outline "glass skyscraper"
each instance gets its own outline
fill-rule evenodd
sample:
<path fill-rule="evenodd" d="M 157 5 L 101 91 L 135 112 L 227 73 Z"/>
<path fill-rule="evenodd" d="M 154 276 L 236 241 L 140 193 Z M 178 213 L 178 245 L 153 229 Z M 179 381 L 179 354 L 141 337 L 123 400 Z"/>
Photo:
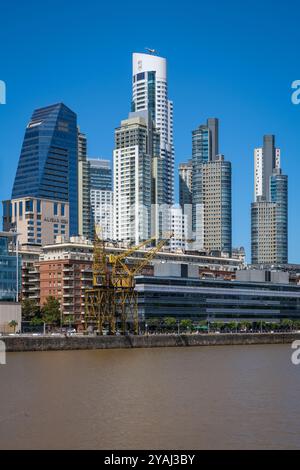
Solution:
<path fill-rule="evenodd" d="M 30 121 L 27 126 L 17 170 L 12 192 L 12 199 L 30 196 L 45 199 L 70 202 L 70 235 L 78 235 L 78 162 L 77 145 L 78 135 L 76 114 L 63 104 L 57 104 L 35 110 Z"/>
<path fill-rule="evenodd" d="M 90 171 L 90 189 L 107 190 L 112 190 L 112 171 L 111 166 L 109 160 L 97 159 L 89 159 Z"/>

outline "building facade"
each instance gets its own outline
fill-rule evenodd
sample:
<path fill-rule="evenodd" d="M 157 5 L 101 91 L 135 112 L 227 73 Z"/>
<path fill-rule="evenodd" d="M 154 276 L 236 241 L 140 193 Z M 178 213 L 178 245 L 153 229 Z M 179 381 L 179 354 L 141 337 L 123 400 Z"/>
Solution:
<path fill-rule="evenodd" d="M 93 217 L 94 225 L 101 227 L 101 234 L 104 240 L 113 240 L 114 236 L 113 229 L 113 217 L 114 213 L 113 198 L 113 191 L 96 189 L 90 189 L 90 195 L 91 205 Z"/>
<path fill-rule="evenodd" d="M 71 237 L 69 241 L 59 238 L 56 243 L 52 245 L 44 246 L 38 261 L 31 270 L 30 289 L 27 297 L 37 302 L 42 308 L 48 296 L 52 296 L 59 300 L 62 314 L 64 321 L 79 325 L 84 318 L 85 307 L 84 302 L 85 289 L 92 287 L 92 261 L 93 247 L 89 241 L 81 237 Z"/>
<path fill-rule="evenodd" d="M 275 147 L 275 136 L 271 135 L 265 135 L 263 141 L 263 147 L 254 150 L 254 201 L 251 206 L 251 252 L 252 264 L 270 265 L 285 264 L 288 262 L 288 177 L 282 173 L 280 166 L 280 149 Z"/>
<path fill-rule="evenodd" d="M 90 230 L 93 239 L 94 235 L 95 225 L 101 225 L 102 235 L 106 240 L 113 239 L 113 202 L 112 179 L 112 171 L 110 161 L 102 159 L 89 159 L 90 171 L 90 194 L 91 216 L 91 226 Z"/>
<path fill-rule="evenodd" d="M 209 252 L 214 251 L 219 251 L 231 257 L 232 244 L 231 189 L 231 163 L 225 160 L 223 155 L 218 154 L 219 145 L 218 138 L 219 132 L 218 130 L 219 126 L 218 119 L 214 118 L 210 118 L 205 125 L 201 125 L 192 132 L 192 225 L 194 233 L 195 249 Z"/>
<path fill-rule="evenodd" d="M 174 196 L 174 156 L 173 133 L 173 103 L 168 98 L 167 63 L 166 59 L 155 55 L 138 53 L 133 53 L 133 74 L 132 81 L 133 91 L 131 112 L 148 111 L 151 119 L 160 135 L 160 154 L 162 161 L 162 180 L 161 180 L 163 195 L 162 193 L 163 204 L 172 205 Z"/>
<path fill-rule="evenodd" d="M 16 249 L 15 249 L 17 241 L 17 234 L 12 232 L 0 232 L 0 333 L 6 333 L 14 330 L 8 325 L 12 321 L 17 323 L 16 329 L 19 330 L 21 326 L 21 306 L 19 302 L 19 297 L 21 286 L 21 259 Z M 9 249 L 10 244 L 14 244 L 14 249 Z"/>
<path fill-rule="evenodd" d="M 157 142 L 159 138 L 159 133 L 154 129 L 150 118 L 148 112 L 138 112 L 136 113 L 130 113 L 129 118 L 121 122 L 121 127 L 117 128 L 115 132 L 115 148 L 113 156 L 114 166 L 114 239 L 128 244 L 133 242 L 137 244 L 141 241 L 150 238 L 151 234 L 155 227 L 151 225 L 153 194 L 155 185 L 152 180 L 153 176 L 152 169 L 153 161 L 160 156 L 154 156 L 155 149 L 159 149 Z"/>
<path fill-rule="evenodd" d="M 22 198 L 18 198 L 7 201 L 3 201 L 3 228 L 9 230 L 12 226 L 19 234 L 19 243 L 21 246 L 32 245 L 41 245 L 53 243 L 57 236 L 64 236 L 69 237 L 69 203 L 60 201 L 53 201 L 49 199 L 43 199 L 31 197 L 26 197 Z"/>
<path fill-rule="evenodd" d="M 234 281 L 189 278 L 189 269 L 181 269 L 181 276 L 172 275 L 159 277 L 151 277 L 141 276 L 136 278 L 136 289 L 138 293 L 138 304 L 140 320 L 146 322 L 153 318 L 163 319 L 167 317 L 174 317 L 179 320 L 188 319 L 195 321 L 206 320 L 212 322 L 223 321 L 248 321 L 252 322 L 269 321 L 279 321 L 283 319 L 300 319 L 300 287 L 286 283 L 268 282 Z"/>
<path fill-rule="evenodd" d="M 184 213 L 187 208 L 184 206 L 191 206 L 192 204 L 192 160 L 185 163 L 181 163 L 179 166 L 179 203 Z"/>
<path fill-rule="evenodd" d="M 90 194 L 90 167 L 89 162 L 87 159 L 87 139 L 85 134 L 81 133 L 78 128 L 78 234 L 87 238 L 91 236 L 90 228 L 91 226 L 91 217 Z"/>
<path fill-rule="evenodd" d="M 231 256 L 232 244 L 232 225 L 231 221 L 232 217 L 231 210 L 232 205 L 231 186 L 231 162 L 225 161 L 223 155 L 217 155 L 215 160 L 202 165 L 202 182 L 203 204 L 203 245 L 208 252 L 216 251 Z"/>
<path fill-rule="evenodd" d="M 35 110 L 30 121 L 27 126 L 13 187 L 11 199 L 18 200 L 27 197 L 42 199 L 48 199 L 52 201 L 60 201 L 64 203 L 69 203 L 70 211 L 69 217 L 70 233 L 77 235 L 78 231 L 78 142 L 77 115 L 63 104 L 59 103 L 51 106 Z"/>

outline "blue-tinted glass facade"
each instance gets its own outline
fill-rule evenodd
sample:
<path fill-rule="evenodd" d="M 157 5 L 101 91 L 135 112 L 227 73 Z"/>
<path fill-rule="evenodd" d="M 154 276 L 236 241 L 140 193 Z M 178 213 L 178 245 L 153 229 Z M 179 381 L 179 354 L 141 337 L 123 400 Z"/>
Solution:
<path fill-rule="evenodd" d="M 221 164 L 221 229 L 221 251 L 228 253 L 231 257 L 232 245 L 232 198 L 231 167 L 231 163 L 224 160 Z"/>
<path fill-rule="evenodd" d="M 89 160 L 90 168 L 90 189 L 105 190 L 112 190 L 112 170 L 110 166 L 110 162 L 106 160 Z"/>
<path fill-rule="evenodd" d="M 0 233 L 0 301 L 16 301 L 17 287 L 17 260 L 16 256 L 10 253 L 8 249 L 8 245 L 11 238 Z M 19 287 L 18 291 L 20 291 L 21 279 L 21 261 L 19 256 L 18 268 L 19 272 L 18 279 Z"/>
<path fill-rule="evenodd" d="M 210 160 L 209 149 L 209 127 L 202 125 L 192 132 L 192 156 L 193 178 L 192 196 L 193 206 L 193 230 L 196 230 L 196 206 L 203 203 L 202 186 L 202 164 L 206 163 Z"/>
<path fill-rule="evenodd" d="M 70 235 L 78 235 L 78 215 L 77 136 L 77 115 L 62 103 L 61 103 L 35 110 L 27 127 L 12 192 L 12 199 L 27 196 L 70 202 Z"/>
<path fill-rule="evenodd" d="M 270 178 L 270 198 L 271 202 L 276 202 L 276 207 L 275 211 L 276 215 L 276 241 L 277 263 L 288 263 L 288 179 L 287 175 L 279 174 L 273 174 Z"/>

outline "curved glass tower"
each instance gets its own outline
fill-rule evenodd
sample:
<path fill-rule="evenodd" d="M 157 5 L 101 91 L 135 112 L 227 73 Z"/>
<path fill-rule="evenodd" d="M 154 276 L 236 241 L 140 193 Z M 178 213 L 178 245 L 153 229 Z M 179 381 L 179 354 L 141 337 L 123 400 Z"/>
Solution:
<path fill-rule="evenodd" d="M 35 110 L 30 121 L 27 126 L 12 192 L 12 199 L 29 196 L 53 200 L 70 202 L 70 235 L 78 235 L 78 193 L 77 146 L 77 115 L 64 104 L 60 103 Z"/>

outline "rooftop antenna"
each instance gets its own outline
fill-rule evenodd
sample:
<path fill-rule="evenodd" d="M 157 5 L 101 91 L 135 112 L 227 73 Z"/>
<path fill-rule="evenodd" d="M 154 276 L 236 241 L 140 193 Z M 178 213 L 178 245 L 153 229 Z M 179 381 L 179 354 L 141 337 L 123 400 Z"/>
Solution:
<path fill-rule="evenodd" d="M 157 55 L 158 53 L 158 51 L 157 50 L 146 47 L 145 46 L 145 50 L 147 50 L 149 54 L 153 55 Z"/>

